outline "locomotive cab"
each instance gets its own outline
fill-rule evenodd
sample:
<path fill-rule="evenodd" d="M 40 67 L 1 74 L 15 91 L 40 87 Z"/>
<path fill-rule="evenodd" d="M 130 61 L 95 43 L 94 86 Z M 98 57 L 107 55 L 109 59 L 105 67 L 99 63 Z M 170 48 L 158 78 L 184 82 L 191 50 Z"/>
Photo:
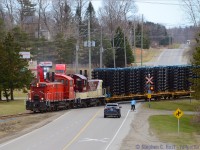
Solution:
<path fill-rule="evenodd" d="M 84 76 L 80 74 L 73 74 L 72 77 L 74 80 L 74 91 L 77 92 L 86 92 L 87 90 L 87 78 Z"/>
<path fill-rule="evenodd" d="M 55 74 L 55 81 L 60 82 L 64 85 L 64 98 L 69 100 L 73 100 L 75 98 L 74 87 L 74 82 L 73 78 L 72 78 L 69 76 L 64 75 L 60 74 Z"/>

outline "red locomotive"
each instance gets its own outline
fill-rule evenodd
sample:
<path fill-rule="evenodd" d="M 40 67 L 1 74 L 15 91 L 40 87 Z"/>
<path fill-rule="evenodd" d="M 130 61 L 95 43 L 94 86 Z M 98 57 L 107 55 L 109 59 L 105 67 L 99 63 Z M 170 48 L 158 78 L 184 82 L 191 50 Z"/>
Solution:
<path fill-rule="evenodd" d="M 38 78 L 37 82 L 35 82 L 31 83 L 30 89 L 30 93 L 28 94 L 28 98 L 26 102 L 26 109 L 29 110 L 36 112 L 52 111 L 62 109 L 67 109 L 77 107 L 84 107 L 100 105 L 105 103 L 105 92 L 103 88 L 102 90 L 102 80 L 89 80 L 84 76 L 80 74 L 76 74 L 68 76 L 63 74 L 53 73 L 47 73 L 46 78 L 45 80 L 42 68 L 38 65 Z"/>

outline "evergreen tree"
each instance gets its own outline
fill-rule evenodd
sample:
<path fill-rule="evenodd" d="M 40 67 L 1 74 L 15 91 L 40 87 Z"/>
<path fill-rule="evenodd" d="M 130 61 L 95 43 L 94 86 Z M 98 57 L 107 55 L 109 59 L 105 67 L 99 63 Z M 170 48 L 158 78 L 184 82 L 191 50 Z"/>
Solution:
<path fill-rule="evenodd" d="M 4 20 L 0 18 L 0 36 L 1 34 L 0 39 L 0 100 L 2 100 L 2 85 L 3 83 L 2 78 L 3 72 L 1 71 L 3 59 L 4 59 L 3 45 L 2 42 L 5 35 L 5 26 L 3 21 Z"/>
<path fill-rule="evenodd" d="M 63 12 L 63 19 L 64 27 L 67 28 L 67 27 L 71 22 L 70 23 L 72 16 L 72 14 L 71 9 L 66 0 L 65 2 Z"/>
<path fill-rule="evenodd" d="M 136 46 L 137 48 L 141 48 L 141 36 L 142 36 L 141 32 L 142 28 L 140 24 L 138 22 L 136 29 Z M 147 31 L 143 29 L 143 48 L 145 49 L 149 49 L 150 45 L 150 40 L 148 36 L 148 31 Z"/>
<path fill-rule="evenodd" d="M 91 32 L 93 32 L 96 26 L 97 22 L 96 23 L 97 20 L 95 15 L 95 11 L 93 6 L 91 2 L 89 2 L 89 4 L 85 14 L 85 21 L 89 22 L 88 21 L 89 18 L 90 20 L 90 24 Z"/>
<path fill-rule="evenodd" d="M 88 7 L 86 10 L 86 11 L 83 22 L 86 26 L 83 26 L 82 29 L 84 32 L 83 34 L 79 34 L 83 36 L 82 37 L 83 41 L 88 41 L 88 26 L 87 26 L 90 20 L 90 33 L 91 41 L 94 41 L 95 43 L 95 47 L 91 47 L 91 60 L 92 64 L 98 66 L 97 64 L 99 63 L 99 59 L 100 43 L 100 32 L 97 32 L 100 28 L 99 24 L 95 15 L 95 11 L 93 6 L 91 2 L 89 2 Z M 80 58 L 80 62 L 87 64 L 89 61 L 88 47 L 86 47 L 81 51 L 79 51 L 79 52 L 82 57 Z"/>
<path fill-rule="evenodd" d="M 114 40 L 115 53 L 115 57 L 116 67 L 124 67 L 125 65 L 125 52 L 126 50 L 127 64 L 131 64 L 134 60 L 134 59 L 130 45 L 126 37 L 125 38 L 125 44 L 124 41 L 124 33 L 123 33 L 121 28 L 119 26 L 116 30 L 116 32 Z"/>
<path fill-rule="evenodd" d="M 4 81 L 4 77 L 5 75 L 3 71 L 5 70 L 3 70 L 4 68 L 4 63 L 5 55 L 5 51 L 3 49 L 3 44 L 1 40 L 0 41 L 0 100 L 2 100 L 2 94 Z"/>
<path fill-rule="evenodd" d="M 35 14 L 35 10 L 36 12 L 35 8 L 36 4 L 34 4 L 29 0 L 18 0 L 19 4 L 21 5 L 21 9 L 20 13 L 21 21 L 22 21 L 26 18 L 24 17 L 30 16 L 34 16 Z"/>
<path fill-rule="evenodd" d="M 0 41 L 2 41 L 5 35 L 5 29 L 6 31 L 5 26 L 5 25 L 2 19 L 0 17 L 0 33 L 1 37 L 0 35 Z"/>
<path fill-rule="evenodd" d="M 15 39 L 15 40 L 19 45 L 23 51 L 29 51 L 29 49 L 31 46 L 31 42 L 28 36 L 29 35 L 20 29 L 22 28 L 16 27 L 12 29 L 12 33 Z"/>
<path fill-rule="evenodd" d="M 104 50 L 103 55 L 103 63 L 106 67 L 110 68 L 114 67 L 113 60 L 113 53 L 112 44 L 109 39 L 105 38 L 103 40 L 103 46 Z"/>
<path fill-rule="evenodd" d="M 56 63 L 64 63 L 64 58 L 63 57 L 65 46 L 65 42 L 64 35 L 62 33 L 58 33 L 55 38 L 55 42 L 54 40 L 55 46 L 55 50 L 57 54 L 56 61 Z"/>
<path fill-rule="evenodd" d="M 63 61 L 63 63 L 69 64 L 73 64 L 75 59 L 75 54 L 76 44 L 76 40 L 72 37 L 71 37 L 67 39 L 65 43 L 65 47 L 62 52 L 61 54 Z"/>
<path fill-rule="evenodd" d="M 65 39 L 63 34 L 57 34 L 56 39 L 54 43 L 55 43 L 55 49 L 57 53 L 56 56 L 57 54 L 56 61 L 58 63 L 64 63 L 66 64 L 73 63 L 75 59 L 75 55 L 76 43 L 76 39 L 75 39 L 72 37 L 71 37 L 66 40 Z"/>
<path fill-rule="evenodd" d="M 200 67 L 199 69 L 200 63 L 200 33 L 196 39 L 196 46 L 195 50 L 193 54 L 192 65 L 194 65 L 194 67 L 193 71 L 196 76 L 192 80 L 193 85 L 192 86 L 193 90 L 195 91 L 194 96 L 196 99 L 200 99 Z"/>
<path fill-rule="evenodd" d="M 24 89 L 28 88 L 33 76 L 30 70 L 27 69 L 28 65 L 28 64 L 27 60 L 21 58 L 20 54 L 19 53 L 21 50 L 21 48 L 19 44 L 17 43 L 16 42 L 12 33 L 10 32 L 8 32 L 2 44 L 3 60 L 1 60 L 1 70 L 4 74 L 2 76 L 2 80 L 3 84 L 2 84 L 4 92 L 4 94 L 7 100 L 9 99 L 9 96 L 11 96 L 11 100 L 15 100 L 14 99 L 13 93 L 14 89 Z"/>

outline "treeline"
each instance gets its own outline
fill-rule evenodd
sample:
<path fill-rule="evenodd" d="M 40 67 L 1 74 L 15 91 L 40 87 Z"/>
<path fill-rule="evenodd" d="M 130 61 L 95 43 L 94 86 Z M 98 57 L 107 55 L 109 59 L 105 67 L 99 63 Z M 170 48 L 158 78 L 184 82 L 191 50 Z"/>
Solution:
<path fill-rule="evenodd" d="M 136 15 L 137 10 L 134 1 L 130 0 L 116 2 L 112 0 L 108 0 L 102 1 L 102 7 L 96 12 L 91 2 L 84 0 L 57 0 L 59 1 L 51 0 L 12 0 L 12 4 L 10 1 L 0 1 L 0 17 L 6 25 L 5 30 L 10 31 L 16 26 L 28 35 L 25 41 L 21 41 L 24 51 L 31 51 L 31 59 L 39 61 L 52 61 L 55 63 L 60 63 L 75 64 L 75 59 L 76 51 L 78 51 L 79 64 L 88 64 L 88 46 L 84 47 L 84 42 L 88 41 L 88 23 L 90 20 L 90 30 L 91 40 L 95 42 L 95 46 L 92 49 L 92 63 L 94 67 L 98 67 L 100 63 L 99 57 L 101 45 L 103 48 L 103 63 L 105 67 L 113 67 L 114 58 L 116 59 L 116 63 L 120 66 L 125 66 L 125 53 L 133 55 L 130 52 L 133 46 L 140 47 L 147 49 L 153 46 L 158 47 L 161 45 L 165 46 L 169 44 L 169 36 L 167 30 L 163 25 L 146 22 L 143 23 L 143 38 L 141 43 L 142 31 L 142 25 L 141 16 Z M 119 27 L 124 36 L 120 38 L 117 32 L 118 32 Z M 133 58 L 127 59 L 127 64 L 134 62 L 134 55 Z M 118 51 L 119 50 L 121 55 L 118 56 Z M 124 43 L 124 38 L 126 39 Z"/>

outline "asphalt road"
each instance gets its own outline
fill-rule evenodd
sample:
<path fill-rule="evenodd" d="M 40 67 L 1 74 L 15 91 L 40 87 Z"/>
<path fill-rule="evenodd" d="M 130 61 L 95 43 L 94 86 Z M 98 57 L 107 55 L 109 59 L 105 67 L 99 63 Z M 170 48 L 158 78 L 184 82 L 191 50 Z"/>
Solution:
<path fill-rule="evenodd" d="M 130 111 L 130 104 L 121 104 L 122 108 L 121 107 L 122 117 L 120 118 L 103 118 L 103 106 L 99 107 L 95 107 L 79 109 L 73 109 L 69 111 L 63 115 L 52 122 L 44 126 L 25 135 L 8 142 L 0 145 L 0 150 L 61 150 L 115 150 L 119 149 L 122 141 L 124 137 L 128 134 L 130 127 L 131 122 L 133 121 L 134 117 L 137 112 Z M 137 104 L 136 108 L 139 107 L 140 104 Z"/>
<path fill-rule="evenodd" d="M 145 65 L 150 66 L 164 66 L 169 65 L 167 66 L 180 65 L 184 65 L 188 64 L 188 60 L 183 56 L 186 54 L 184 54 L 186 46 L 187 45 L 183 45 L 178 49 L 167 49 L 163 50 L 161 54 L 153 60 L 150 62 L 145 63 Z"/>

